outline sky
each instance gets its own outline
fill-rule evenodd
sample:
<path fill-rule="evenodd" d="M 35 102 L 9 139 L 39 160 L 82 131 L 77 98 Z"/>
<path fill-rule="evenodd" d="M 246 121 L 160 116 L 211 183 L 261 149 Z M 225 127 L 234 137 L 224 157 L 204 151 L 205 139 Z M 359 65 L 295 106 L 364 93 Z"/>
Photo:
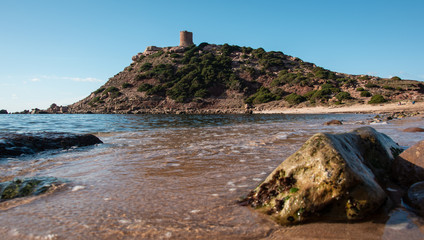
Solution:
<path fill-rule="evenodd" d="M 262 47 L 267 51 L 280 51 L 333 71 L 351 74 L 367 74 L 385 78 L 395 76 L 405 79 L 424 81 L 424 1 L 420 0 L 365 0 L 347 1 L 335 0 L 274 0 L 255 1 L 249 0 L 219 0 L 205 1 L 183 0 L 173 1 L 157 0 L 139 1 L 81 0 L 64 1 L 50 0 L 0 0 L 0 108 L 13 112 L 36 108 L 46 109 L 53 103 L 66 106 L 86 97 L 131 63 L 131 57 L 151 45 L 160 47 L 175 46 L 179 45 L 179 32 L 185 30 L 193 32 L 194 43 L 228 44 L 256 48 Z"/>

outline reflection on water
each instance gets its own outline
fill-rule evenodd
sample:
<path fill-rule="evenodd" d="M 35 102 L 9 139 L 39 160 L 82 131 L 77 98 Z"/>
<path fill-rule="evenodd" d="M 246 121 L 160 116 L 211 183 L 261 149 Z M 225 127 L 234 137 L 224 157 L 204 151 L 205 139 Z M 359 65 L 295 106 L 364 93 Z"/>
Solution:
<path fill-rule="evenodd" d="M 41 131 L 94 132 L 106 144 L 100 146 L 44 153 L 35 156 L 3 160 L 0 166 L 0 181 L 9 180 L 17 176 L 52 176 L 72 181 L 67 187 L 50 195 L 24 202 L 6 210 L 0 210 L 0 235 L 7 239 L 193 239 L 254 239 L 263 238 L 278 239 L 285 236 L 289 238 L 352 238 L 359 237 L 363 239 L 395 239 L 393 232 L 388 233 L 390 224 L 366 222 L 358 224 L 310 224 L 288 228 L 279 226 L 248 208 L 237 206 L 236 201 L 255 187 L 283 160 L 298 149 L 315 132 L 343 132 L 360 126 L 355 122 L 367 119 L 366 115 L 239 115 L 140 115 L 47 115 L 29 116 L 23 115 L 13 122 L 0 117 L 0 131 L 12 131 L 16 132 Z M 416 133 L 412 136 L 400 131 L 404 126 L 394 122 L 390 124 L 375 127 L 393 138 L 402 145 L 408 146 L 424 138 L 424 134 Z M 344 120 L 345 124 L 341 126 L 322 126 L 324 122 L 335 118 Z M 422 231 L 422 223 L 418 222 L 414 231 Z"/>

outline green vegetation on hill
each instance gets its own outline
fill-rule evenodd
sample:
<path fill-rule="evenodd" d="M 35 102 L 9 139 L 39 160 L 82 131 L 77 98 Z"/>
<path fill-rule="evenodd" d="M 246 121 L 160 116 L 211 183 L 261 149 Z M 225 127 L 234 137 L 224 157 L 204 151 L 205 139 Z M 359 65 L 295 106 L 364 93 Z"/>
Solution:
<path fill-rule="evenodd" d="M 369 103 L 380 103 L 391 99 L 404 91 L 412 90 L 424 92 L 424 85 L 413 81 L 406 81 L 396 77 L 385 79 L 366 75 L 360 76 L 336 73 L 294 57 L 288 56 L 281 52 L 268 52 L 261 48 L 256 49 L 225 44 L 221 45 L 210 45 L 206 42 L 173 52 L 168 49 L 163 49 L 147 56 L 142 55 L 123 71 L 110 79 L 108 83 L 97 90 L 87 99 L 86 104 L 95 107 L 105 104 L 119 103 L 124 105 L 130 98 L 141 104 L 145 101 L 154 101 L 158 102 L 166 99 L 176 103 L 196 103 L 211 102 L 215 100 L 232 98 L 250 105 L 261 104 L 276 101 L 283 101 L 290 105 L 296 105 L 305 102 L 305 104 L 338 104 L 353 101 L 363 102 L 367 98 L 372 97 Z"/>

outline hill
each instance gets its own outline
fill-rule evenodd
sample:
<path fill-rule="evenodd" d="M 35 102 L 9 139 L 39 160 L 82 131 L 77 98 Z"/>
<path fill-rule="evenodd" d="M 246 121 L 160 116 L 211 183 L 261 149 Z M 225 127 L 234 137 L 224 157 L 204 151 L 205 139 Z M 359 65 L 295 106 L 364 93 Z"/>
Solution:
<path fill-rule="evenodd" d="M 160 48 L 152 46 L 132 58 L 133 62 L 121 72 L 112 77 L 101 87 L 82 100 L 69 106 L 69 112 L 74 113 L 216 113 L 238 113 L 249 112 L 252 108 L 267 109 L 298 106 L 296 107 L 362 103 L 364 104 L 381 103 L 387 101 L 412 100 L 419 101 L 423 100 L 424 86 L 421 82 L 410 80 L 402 80 L 397 77 L 387 79 L 365 75 L 353 75 L 334 72 L 280 52 L 266 52 L 263 48 L 254 49 L 247 47 L 202 43 L 197 46 Z"/>

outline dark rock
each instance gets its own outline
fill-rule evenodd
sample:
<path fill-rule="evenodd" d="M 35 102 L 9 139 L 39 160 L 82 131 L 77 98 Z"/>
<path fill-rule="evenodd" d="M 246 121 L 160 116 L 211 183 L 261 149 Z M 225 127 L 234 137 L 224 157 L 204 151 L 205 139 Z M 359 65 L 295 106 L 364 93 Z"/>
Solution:
<path fill-rule="evenodd" d="M 408 189 L 406 200 L 408 204 L 416 209 L 419 214 L 424 215 L 424 182 L 418 182 L 414 184 Z"/>
<path fill-rule="evenodd" d="M 387 182 L 393 160 L 396 153 L 400 152 L 401 148 L 386 135 L 378 132 L 370 127 L 362 127 L 348 133 L 340 134 L 329 134 L 319 133 L 310 138 L 299 150 L 284 161 L 254 190 L 245 198 L 242 204 L 251 206 L 269 215 L 280 224 L 289 224 L 302 222 L 319 218 L 331 221 L 340 221 L 364 219 L 377 211 L 386 201 L 387 195 L 380 184 Z"/>
<path fill-rule="evenodd" d="M 14 179 L 13 181 L 9 181 L 0 183 L 0 202 L 16 198 L 29 196 L 33 196 L 45 193 L 54 189 L 64 184 L 65 183 L 53 177 L 32 177 L 34 178 Z"/>
<path fill-rule="evenodd" d="M 326 125 L 342 125 L 343 123 L 341 121 L 337 120 L 333 120 L 329 121 L 323 124 Z"/>
<path fill-rule="evenodd" d="M 406 150 L 402 152 L 399 156 L 397 156 L 393 164 L 392 169 L 392 174 L 393 178 L 399 182 L 403 186 L 407 187 L 416 182 L 424 181 L 424 141 L 420 141 L 420 142 L 412 146 Z"/>
<path fill-rule="evenodd" d="M 423 128 L 415 127 L 410 127 L 412 128 L 407 128 L 402 131 L 404 132 L 424 132 L 424 129 Z"/>
<path fill-rule="evenodd" d="M 3 109 L 1 111 L 0 109 L 0 114 L 8 114 L 7 110 Z"/>
<path fill-rule="evenodd" d="M 14 156 L 18 156 L 24 154 L 32 154 L 43 151 L 47 150 L 56 149 L 67 149 L 75 146 L 78 147 L 87 146 L 102 143 L 102 141 L 95 136 L 90 134 L 72 134 L 68 133 L 46 132 L 41 133 L 27 134 L 18 134 L 4 133 L 0 134 L 0 158 Z"/>

